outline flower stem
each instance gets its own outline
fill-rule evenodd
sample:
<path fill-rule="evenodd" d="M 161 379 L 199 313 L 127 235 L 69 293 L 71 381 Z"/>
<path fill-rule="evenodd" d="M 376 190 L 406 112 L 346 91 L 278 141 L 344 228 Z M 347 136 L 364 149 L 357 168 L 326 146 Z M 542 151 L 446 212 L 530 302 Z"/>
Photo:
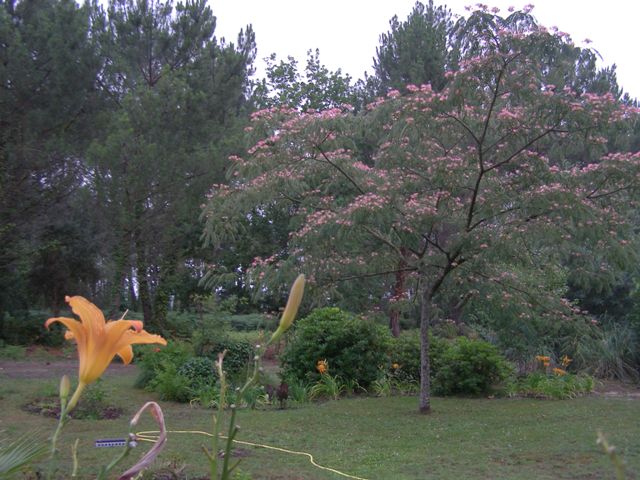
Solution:
<path fill-rule="evenodd" d="M 56 452 L 58 439 L 64 427 L 69 419 L 68 415 L 77 403 L 86 385 L 80 381 L 71 399 L 67 404 L 62 398 L 61 401 L 61 409 L 56 429 L 51 439 L 51 447 L 49 459 L 50 461 L 54 459 Z M 49 471 L 48 479 L 52 477 L 52 471 Z"/>
<path fill-rule="evenodd" d="M 128 456 L 132 449 L 133 445 L 129 438 L 124 449 L 110 464 L 105 467 L 103 467 L 98 476 L 96 480 L 103 480 L 107 478 L 110 471 L 121 461 Z"/>
<path fill-rule="evenodd" d="M 86 386 L 86 384 L 82 382 L 80 382 L 77 387 L 74 393 L 66 407 L 66 412 L 69 413 L 76 405 L 78 401 Z"/>
<path fill-rule="evenodd" d="M 72 451 L 73 467 L 71 478 L 74 479 L 78 478 L 77 474 L 79 465 L 78 461 L 77 452 L 78 447 L 79 443 L 79 439 L 76 439 L 76 440 L 72 447 Z"/>
<path fill-rule="evenodd" d="M 222 424 L 224 408 L 226 401 L 226 390 L 227 392 L 226 377 L 223 368 L 223 361 L 226 350 L 220 354 L 216 363 L 220 385 L 220 393 L 218 401 L 218 407 L 216 412 L 213 417 L 213 434 L 211 446 L 211 450 L 208 454 L 210 465 L 210 478 L 213 480 L 218 480 L 218 443 Z"/>

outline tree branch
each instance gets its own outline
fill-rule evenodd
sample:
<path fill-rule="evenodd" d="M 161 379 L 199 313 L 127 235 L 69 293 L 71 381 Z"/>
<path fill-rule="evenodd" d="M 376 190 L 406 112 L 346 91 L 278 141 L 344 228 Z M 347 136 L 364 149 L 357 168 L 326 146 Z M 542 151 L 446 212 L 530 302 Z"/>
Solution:
<path fill-rule="evenodd" d="M 405 268 L 397 269 L 378 272 L 366 273 L 362 274 L 336 278 L 331 280 L 331 283 L 335 283 L 348 281 L 360 279 L 365 278 L 371 278 L 404 272 L 410 272 L 417 271 L 417 267 L 407 267 Z"/>
<path fill-rule="evenodd" d="M 360 194 L 364 194 L 365 192 L 349 174 L 343 169 L 338 165 L 330 160 L 322 148 L 318 145 L 313 145 L 320 153 L 326 162 L 330 164 L 334 168 L 340 172 L 356 189 Z"/>

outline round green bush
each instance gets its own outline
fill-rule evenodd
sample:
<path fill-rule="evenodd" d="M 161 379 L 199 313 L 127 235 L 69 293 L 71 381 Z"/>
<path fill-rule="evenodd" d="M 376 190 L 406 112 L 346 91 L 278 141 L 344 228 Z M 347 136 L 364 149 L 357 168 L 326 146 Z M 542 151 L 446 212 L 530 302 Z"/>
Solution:
<path fill-rule="evenodd" d="M 393 370 L 394 375 L 402 380 L 409 381 L 419 382 L 420 378 L 420 331 L 415 329 L 401 332 L 400 337 L 391 338 L 389 352 L 389 365 L 397 364 L 398 368 Z M 435 376 L 442 364 L 444 354 L 449 348 L 449 342 L 445 339 L 431 335 L 429 335 L 430 340 L 429 351 L 430 367 L 431 379 Z"/>
<path fill-rule="evenodd" d="M 233 339 L 226 336 L 219 336 L 215 338 L 206 338 L 194 335 L 194 348 L 197 356 L 208 357 L 214 361 L 218 360 L 218 354 L 226 350 L 226 353 L 223 362 L 224 371 L 229 375 L 233 377 L 247 372 L 247 368 L 251 361 L 254 355 L 254 347 L 249 341 Z"/>
<path fill-rule="evenodd" d="M 207 357 L 191 357 L 177 369 L 177 373 L 189 379 L 191 388 L 196 389 L 205 386 L 214 385 L 217 381 L 217 374 L 215 370 L 214 361 Z"/>
<path fill-rule="evenodd" d="M 324 308 L 315 310 L 308 316 L 298 321 L 281 357 L 283 377 L 301 382 L 316 381 L 321 377 L 316 369 L 317 361 L 326 359 L 329 365 L 329 375 L 338 376 L 345 382 L 356 381 L 361 387 L 366 388 L 377 378 L 380 367 L 387 364 L 387 352 L 390 335 L 384 327 L 354 316 L 337 308 Z"/>
<path fill-rule="evenodd" d="M 489 392 L 493 385 L 506 379 L 511 371 L 510 365 L 494 346 L 485 341 L 472 339 L 464 337 L 458 337 L 443 354 L 442 361 L 433 377 L 433 393 L 440 395 L 451 395 L 456 394 L 477 395 Z"/>

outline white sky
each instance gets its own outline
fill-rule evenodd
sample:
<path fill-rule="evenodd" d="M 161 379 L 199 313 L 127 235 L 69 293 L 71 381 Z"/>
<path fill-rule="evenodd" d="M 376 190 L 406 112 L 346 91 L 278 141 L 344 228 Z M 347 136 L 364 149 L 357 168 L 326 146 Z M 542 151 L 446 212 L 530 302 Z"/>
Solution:
<path fill-rule="evenodd" d="M 240 29 L 251 23 L 256 34 L 258 76 L 262 76 L 264 65 L 262 59 L 275 52 L 280 60 L 293 55 L 304 67 L 307 49 L 320 48 L 320 61 L 331 70 L 341 69 L 355 79 L 362 78 L 365 70 L 372 72 L 373 59 L 380 35 L 389 31 L 389 20 L 396 14 L 401 22 L 405 20 L 415 4 L 414 0 L 208 0 L 217 19 L 216 36 L 235 42 Z M 591 46 L 601 54 L 604 61 L 601 65 L 617 64 L 618 83 L 634 97 L 640 97 L 640 55 L 637 50 L 640 46 L 640 0 L 534 0 L 530 2 L 518 0 L 488 0 L 482 3 L 501 8 L 505 16 L 510 5 L 520 8 L 527 3 L 535 4 L 533 12 L 539 23 L 547 27 L 555 26 L 571 35 L 574 42 L 581 47 L 585 38 L 592 40 Z M 467 0 L 435 1 L 436 5 L 446 4 L 454 14 L 465 15 L 465 6 L 477 3 Z"/>

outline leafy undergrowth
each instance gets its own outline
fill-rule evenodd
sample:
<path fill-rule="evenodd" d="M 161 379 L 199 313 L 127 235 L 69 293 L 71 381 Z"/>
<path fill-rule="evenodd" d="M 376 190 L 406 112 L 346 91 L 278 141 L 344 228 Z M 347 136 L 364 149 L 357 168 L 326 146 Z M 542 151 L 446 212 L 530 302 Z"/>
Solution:
<path fill-rule="evenodd" d="M 310 452 L 319 464 L 367 479 L 531 479 L 613 478 L 612 466 L 596 444 L 597 430 L 603 431 L 627 463 L 629 472 L 640 472 L 640 400 L 591 396 L 562 401 L 544 401 L 533 399 L 486 399 L 434 398 L 431 416 L 418 415 L 416 397 L 354 398 L 300 405 L 294 408 L 238 412 L 239 440 Z M 132 387 L 136 372 L 132 370 L 128 374 L 106 378 L 103 385 L 110 398 L 118 400 L 124 411 L 119 420 L 72 420 L 65 431 L 60 447 L 60 472 L 70 472 L 70 446 L 76 438 L 80 439 L 79 462 L 87 478 L 116 455 L 116 449 L 94 449 L 94 440 L 102 438 L 122 438 L 127 434 L 129 418 L 142 403 L 153 398 L 150 394 Z M 242 472 L 257 480 L 308 479 L 312 480 L 345 478 L 312 466 L 305 457 L 238 444 Z M 55 419 L 30 414 L 20 409 L 26 399 L 35 398 L 43 389 L 43 380 L 26 379 L 0 383 L 0 407 L 2 428 L 8 436 L 38 430 L 42 441 L 46 441 L 55 426 Z M 154 467 L 156 472 L 144 478 L 204 478 L 207 466 L 200 447 L 208 443 L 207 437 L 194 433 L 170 433 L 167 445 Z M 211 411 L 171 402 L 161 402 L 169 430 L 211 430 Z M 141 431 L 156 428 L 150 418 L 139 426 Z M 130 460 L 143 453 L 148 447 L 142 443 Z M 50 380 L 53 389 L 58 381 Z"/>

